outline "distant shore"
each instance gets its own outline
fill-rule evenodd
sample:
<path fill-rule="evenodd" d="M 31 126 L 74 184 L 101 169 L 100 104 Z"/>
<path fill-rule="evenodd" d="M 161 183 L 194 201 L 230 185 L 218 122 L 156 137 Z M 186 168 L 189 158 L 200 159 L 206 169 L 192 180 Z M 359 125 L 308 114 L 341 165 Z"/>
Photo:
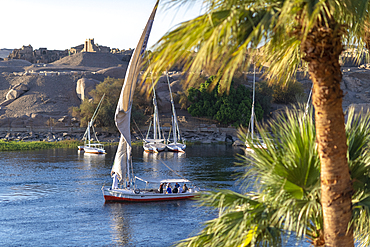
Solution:
<path fill-rule="evenodd" d="M 51 142 L 45 141 L 31 141 L 13 140 L 9 141 L 5 140 L 0 140 L 0 151 L 21 151 L 38 150 L 58 148 L 76 148 L 80 145 L 84 145 L 84 142 L 73 139 L 74 140 L 64 140 Z M 241 146 L 241 143 L 226 141 L 221 141 L 209 143 L 210 142 L 192 141 L 186 141 L 186 146 L 201 145 L 206 145 L 225 144 Z M 143 145 L 143 141 L 133 141 L 131 146 L 139 146 Z M 105 145 L 110 146 L 118 145 L 118 142 L 100 142 Z"/>

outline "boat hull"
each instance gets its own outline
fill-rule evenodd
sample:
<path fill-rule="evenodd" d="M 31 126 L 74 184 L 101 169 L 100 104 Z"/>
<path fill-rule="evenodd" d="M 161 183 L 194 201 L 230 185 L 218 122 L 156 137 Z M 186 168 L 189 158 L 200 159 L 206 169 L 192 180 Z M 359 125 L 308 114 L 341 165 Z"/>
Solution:
<path fill-rule="evenodd" d="M 105 201 L 110 202 L 150 202 L 161 201 L 180 200 L 189 199 L 195 196 L 197 192 L 176 193 L 166 194 L 152 192 L 140 191 L 139 193 L 135 193 L 134 190 L 121 189 L 117 189 L 113 190 L 112 189 L 103 187 L 102 190 Z"/>
<path fill-rule="evenodd" d="M 267 148 L 266 144 L 262 143 L 260 144 L 253 144 L 253 147 L 257 149 L 267 149 Z M 252 148 L 246 143 L 246 151 L 250 152 L 254 152 L 254 149 Z"/>
<path fill-rule="evenodd" d="M 84 149 L 83 149 L 85 153 L 94 154 L 106 154 L 105 150 L 104 149 L 100 149 L 94 148 L 84 147 Z"/>
<path fill-rule="evenodd" d="M 177 143 L 171 143 L 173 144 L 168 144 L 167 147 L 168 151 L 177 152 L 184 152 L 186 148 L 186 145 L 185 144 Z"/>
<path fill-rule="evenodd" d="M 161 143 L 154 144 L 150 143 L 145 143 L 143 146 L 145 152 L 150 153 L 156 153 L 164 151 L 166 147 L 166 145 Z"/>

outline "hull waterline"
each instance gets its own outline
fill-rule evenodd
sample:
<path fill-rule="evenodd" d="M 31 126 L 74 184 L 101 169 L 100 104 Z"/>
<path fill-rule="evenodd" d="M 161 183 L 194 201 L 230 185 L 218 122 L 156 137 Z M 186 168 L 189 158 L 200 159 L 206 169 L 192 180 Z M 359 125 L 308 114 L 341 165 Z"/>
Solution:
<path fill-rule="evenodd" d="M 143 145 L 144 151 L 148 153 L 156 153 L 164 151 L 166 147 L 166 145 L 164 144 L 158 143 L 160 144 L 157 144 L 147 143 Z"/>
<path fill-rule="evenodd" d="M 103 149 L 89 148 L 85 147 L 84 150 L 85 153 L 88 154 L 106 154 L 105 150 Z"/>
<path fill-rule="evenodd" d="M 178 143 L 174 144 L 176 143 L 174 143 L 167 145 L 167 147 L 168 151 L 175 152 L 185 152 L 186 146 L 185 144 Z"/>
<path fill-rule="evenodd" d="M 104 188 L 103 186 L 102 190 L 104 198 L 106 202 L 149 202 L 162 201 L 181 200 L 193 198 L 197 192 L 176 193 L 166 194 L 151 192 L 141 191 L 137 193 L 133 190 L 121 189 L 117 189 L 113 190 L 109 188 Z"/>

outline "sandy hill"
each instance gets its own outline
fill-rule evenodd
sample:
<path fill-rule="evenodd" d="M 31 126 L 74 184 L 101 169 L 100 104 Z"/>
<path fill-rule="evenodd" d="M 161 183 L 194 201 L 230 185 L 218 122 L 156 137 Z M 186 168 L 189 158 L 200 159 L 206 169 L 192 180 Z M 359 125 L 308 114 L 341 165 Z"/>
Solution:
<path fill-rule="evenodd" d="M 73 106 L 78 106 L 81 102 L 77 95 L 76 91 L 77 81 L 82 78 L 92 78 L 102 82 L 106 77 L 124 78 L 128 63 L 129 62 L 120 60 L 118 56 L 106 53 L 79 53 L 64 58 L 49 64 L 32 64 L 26 60 L 17 59 L 6 61 L 0 61 L 0 127 L 17 127 L 45 125 L 46 120 L 50 118 L 57 119 L 70 115 L 69 108 Z M 27 91 L 24 92 L 13 101 L 8 103 L 7 95 L 10 90 L 20 84 L 27 87 Z M 86 72 L 94 72 L 96 73 L 84 73 Z"/>
<path fill-rule="evenodd" d="M 70 56 L 65 57 L 52 63 L 51 64 L 51 65 L 58 66 L 79 66 L 92 67 L 105 68 L 119 66 L 119 65 L 125 63 L 119 59 L 116 55 L 109 53 L 89 53 L 83 52 L 85 53 L 77 53 Z"/>
<path fill-rule="evenodd" d="M 0 106 L 0 127 L 18 127 L 42 125 L 50 118 L 56 119 L 70 114 L 68 110 L 71 106 L 77 106 L 81 103 L 76 92 L 77 81 L 82 78 L 91 78 L 102 82 L 106 76 L 119 78 L 123 78 L 127 68 L 128 62 L 120 60 L 118 56 L 106 53 L 79 53 L 64 58 L 50 64 L 32 64 L 26 61 L 22 60 L 0 61 L 0 103 L 6 101 L 6 96 L 10 89 L 20 84 L 27 86 L 28 90 L 23 94 L 7 105 Z M 345 95 L 343 99 L 343 108 L 346 109 L 349 105 L 354 104 L 370 108 L 370 65 L 362 65 L 360 66 L 342 67 L 343 79 L 341 85 Z M 159 83 L 156 96 L 161 97 L 158 101 L 161 105 L 162 110 L 166 108 L 170 113 L 169 95 L 167 86 L 167 82 L 164 78 L 163 85 Z M 298 79 L 303 85 L 308 95 L 312 84 L 308 77 Z M 178 83 L 180 75 L 173 74 L 171 77 L 171 83 L 175 92 L 181 89 L 176 89 L 175 80 Z M 32 71 L 53 71 L 53 74 L 49 74 L 11 73 L 16 72 Z M 68 74 L 56 73 L 56 71 L 79 71 Z M 187 116 L 191 120 L 192 118 L 184 113 L 180 113 Z M 86 70 L 95 73 L 85 73 Z M 256 82 L 259 82 L 259 74 Z"/>
<path fill-rule="evenodd" d="M 22 67 L 29 66 L 33 63 L 31 63 L 25 60 L 19 59 L 13 59 L 15 60 L 4 61 L 0 61 L 0 66 L 3 67 Z"/>

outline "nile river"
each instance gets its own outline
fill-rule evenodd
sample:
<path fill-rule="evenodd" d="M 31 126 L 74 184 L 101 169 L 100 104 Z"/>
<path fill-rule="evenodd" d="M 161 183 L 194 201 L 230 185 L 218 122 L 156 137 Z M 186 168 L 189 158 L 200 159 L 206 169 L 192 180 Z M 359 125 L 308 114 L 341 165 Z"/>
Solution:
<path fill-rule="evenodd" d="M 197 233 L 202 227 L 202 222 L 215 217 L 215 213 L 203 208 L 196 208 L 197 203 L 191 200 L 153 203 L 105 203 L 101 191 L 102 185 L 111 185 L 110 171 L 113 161 L 116 147 L 107 147 L 107 154 L 102 156 L 78 154 L 77 149 L 57 149 L 37 151 L 9 152 L 1 152 L 0 167 L 0 246 L 170 246 L 176 242 Z M 184 177 L 192 181 L 201 188 L 225 188 L 236 190 L 233 178 L 235 157 L 236 153 L 244 153 L 240 149 L 227 145 L 196 145 L 187 148 L 186 153 L 182 154 L 165 152 L 158 154 L 143 154 L 142 147 L 133 147 L 133 163 L 135 175 L 146 177 L 153 176 L 161 177 L 176 176 L 162 162 Z"/>

